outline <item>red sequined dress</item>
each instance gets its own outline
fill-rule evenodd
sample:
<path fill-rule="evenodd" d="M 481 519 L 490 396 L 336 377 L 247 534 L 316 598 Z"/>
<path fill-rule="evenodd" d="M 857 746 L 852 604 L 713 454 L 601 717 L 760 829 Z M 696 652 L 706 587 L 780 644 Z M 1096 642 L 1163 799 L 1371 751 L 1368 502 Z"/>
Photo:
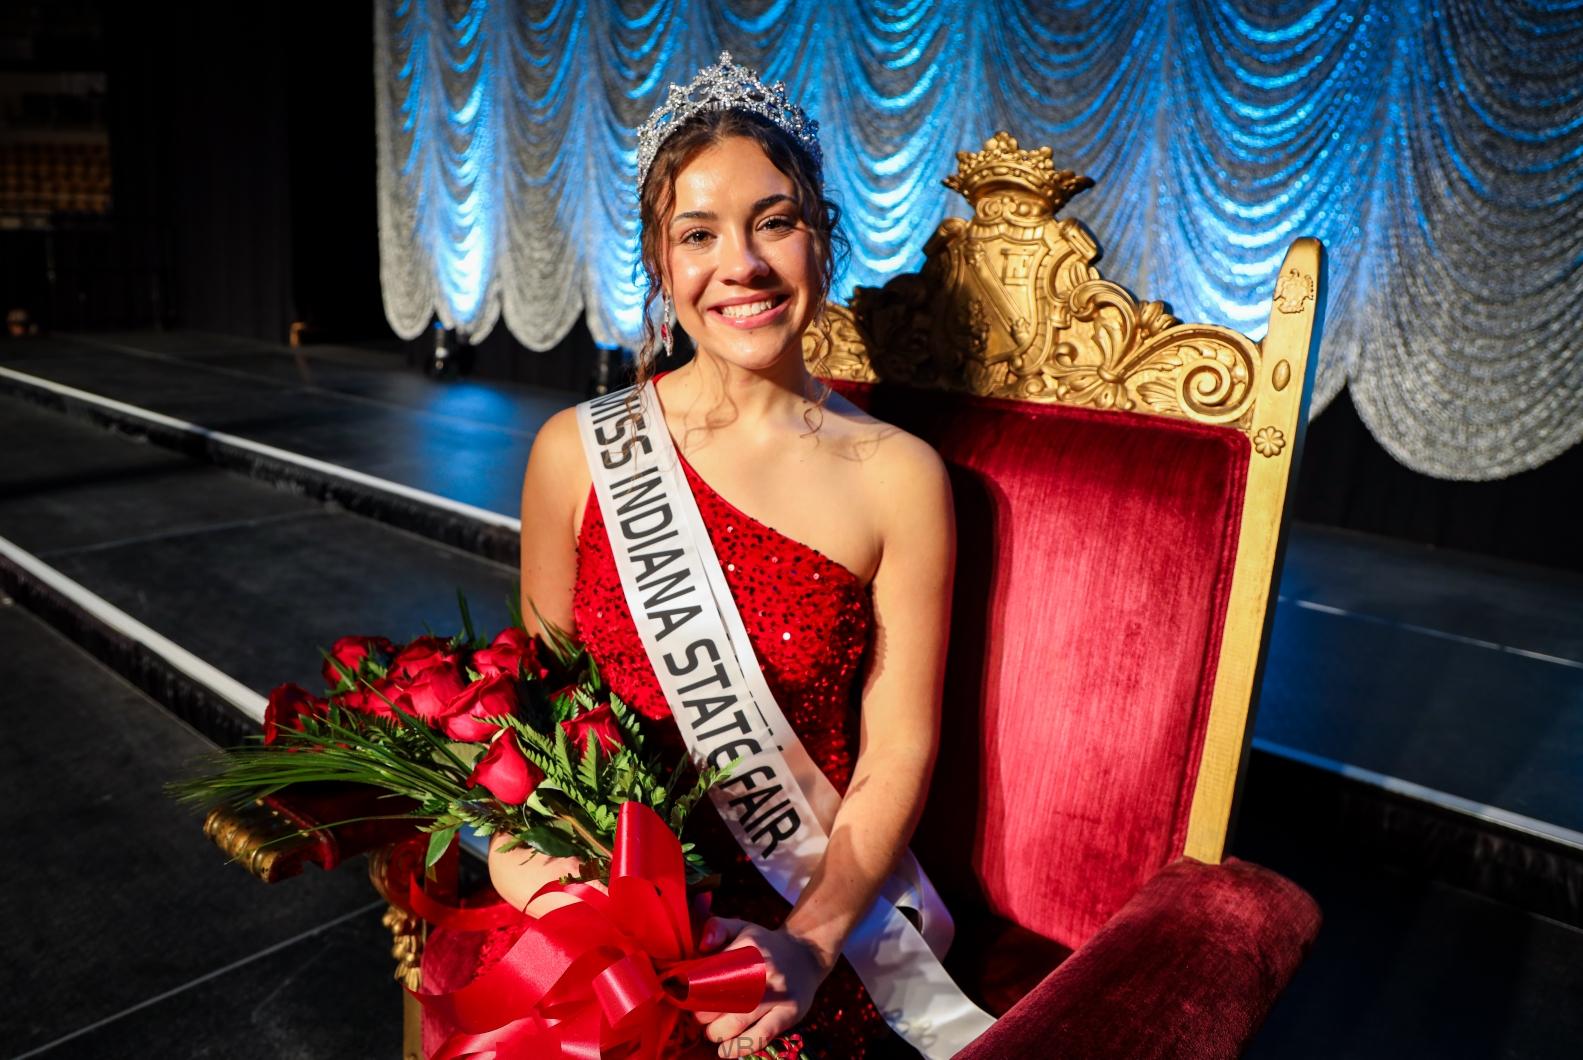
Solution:
<path fill-rule="evenodd" d="M 846 791 L 858 747 L 855 683 L 873 625 L 869 592 L 854 573 L 817 551 L 749 517 L 712 490 L 683 458 L 683 466 L 766 679 L 781 708 L 813 758 L 840 792 Z M 578 567 L 573 604 L 576 636 L 592 654 L 613 691 L 651 721 L 668 761 L 685 751 L 626 604 L 596 496 L 591 488 L 578 540 Z M 849 964 L 843 959 L 820 988 L 813 1008 L 797 1030 L 820 1057 L 877 1057 L 910 1053 L 884 1023 Z M 790 908 L 753 867 L 705 799 L 689 821 L 688 834 L 723 880 L 713 899 L 713 913 L 778 928 Z M 522 929 L 505 927 L 480 940 L 471 948 L 444 940 L 446 979 L 454 979 L 457 960 L 473 961 L 476 975 L 506 954 Z M 431 961 L 425 957 L 425 977 L 430 989 L 457 989 L 471 974 L 443 986 L 431 980 Z M 439 1028 L 425 1027 L 426 1051 L 445 1038 Z"/>

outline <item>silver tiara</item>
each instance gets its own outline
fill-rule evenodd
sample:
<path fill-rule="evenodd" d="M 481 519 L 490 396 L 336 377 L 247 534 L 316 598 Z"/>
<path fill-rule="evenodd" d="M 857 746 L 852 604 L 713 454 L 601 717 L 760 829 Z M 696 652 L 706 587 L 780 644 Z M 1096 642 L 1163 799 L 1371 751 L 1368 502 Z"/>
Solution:
<path fill-rule="evenodd" d="M 681 124 L 699 113 L 722 110 L 740 110 L 758 114 L 770 120 L 800 144 L 811 157 L 817 170 L 822 168 L 822 153 L 817 139 L 818 123 L 788 99 L 784 83 L 778 82 L 771 86 L 764 85 L 753 70 L 734 63 L 729 52 L 722 52 L 715 66 L 704 67 L 687 86 L 670 85 L 665 103 L 653 111 L 638 131 L 638 184 L 640 188 L 661 145 Z"/>

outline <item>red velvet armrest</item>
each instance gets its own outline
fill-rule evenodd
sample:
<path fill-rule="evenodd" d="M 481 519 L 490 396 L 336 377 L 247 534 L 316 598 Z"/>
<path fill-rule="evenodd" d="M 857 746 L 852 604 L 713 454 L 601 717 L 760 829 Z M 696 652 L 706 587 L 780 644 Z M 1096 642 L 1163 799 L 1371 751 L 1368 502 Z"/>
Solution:
<path fill-rule="evenodd" d="M 411 810 L 412 800 L 390 797 L 375 788 L 348 784 L 297 784 L 263 800 L 261 804 L 238 810 L 224 806 L 211 812 L 203 825 L 206 833 L 223 849 L 261 879 L 272 882 L 298 874 L 306 863 L 312 862 L 333 870 L 342 860 L 385 847 L 416 834 L 414 821 L 403 819 L 382 819 Z"/>
<path fill-rule="evenodd" d="M 1319 908 L 1301 888 L 1270 870 L 1234 859 L 1215 867 L 1182 857 L 1159 872 L 1089 940 L 957 1058 L 964 1060 L 1042 1056 L 1101 1058 L 1204 1060 L 1239 1056 L 1302 961 L 1319 928 Z"/>

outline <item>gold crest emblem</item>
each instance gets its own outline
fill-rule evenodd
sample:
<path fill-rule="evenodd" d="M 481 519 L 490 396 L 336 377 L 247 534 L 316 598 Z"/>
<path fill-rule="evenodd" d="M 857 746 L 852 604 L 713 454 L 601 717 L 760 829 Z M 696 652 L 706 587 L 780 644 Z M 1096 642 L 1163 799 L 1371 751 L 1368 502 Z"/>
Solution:
<path fill-rule="evenodd" d="M 920 272 L 896 277 L 881 288 L 858 288 L 849 307 L 827 306 L 828 328 L 807 338 L 805 351 L 816 371 L 825 376 L 966 389 L 979 394 L 1150 412 L 1248 427 L 1259 358 L 1259 346 L 1238 332 L 1213 325 L 1181 325 L 1160 302 L 1139 302 L 1122 287 L 1104 279 L 1095 267 L 1099 245 L 1078 220 L 1056 216 L 1071 198 L 1094 184 L 1090 178 L 1055 167 L 1049 147 L 1027 150 L 1003 131 L 990 138 L 980 151 L 958 153 L 958 171 L 943 182 L 973 204 L 971 219 L 946 218 L 925 247 L 925 262 Z"/>

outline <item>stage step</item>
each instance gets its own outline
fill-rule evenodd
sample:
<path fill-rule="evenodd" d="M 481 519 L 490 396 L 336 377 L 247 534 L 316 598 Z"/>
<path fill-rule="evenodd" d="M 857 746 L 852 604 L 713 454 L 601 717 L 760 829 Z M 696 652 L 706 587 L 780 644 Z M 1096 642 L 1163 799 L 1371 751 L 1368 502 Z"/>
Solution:
<path fill-rule="evenodd" d="M 1331 872 L 1387 870 L 1415 880 L 1446 885 L 1583 930 L 1583 849 L 1486 817 L 1442 807 L 1429 799 L 1396 793 L 1383 786 L 1255 748 L 1250 758 L 1243 798 L 1229 848 L 1231 853 L 1303 881 Z"/>
<path fill-rule="evenodd" d="M 1266 771 L 1274 787 L 1288 793 L 1288 805 L 1320 815 L 1310 823 L 1347 822 L 1331 839 L 1363 844 L 1359 851 L 1573 924 L 1583 924 L 1583 692 L 1583 582 L 1572 575 L 1481 557 L 1450 554 L 1343 532 L 1299 527 L 1288 550 L 1258 710 L 1254 749 L 1284 766 Z"/>
<path fill-rule="evenodd" d="M 0 587 L 219 744 L 256 731 L 265 693 L 286 680 L 320 690 L 319 651 L 341 635 L 358 631 L 404 639 L 430 629 L 453 633 L 458 621 L 456 590 L 465 591 L 479 628 L 503 628 L 518 582 L 510 566 L 394 528 L 7 396 L 0 396 L 0 449 L 10 457 L 0 467 Z"/>
<path fill-rule="evenodd" d="M 521 481 L 532 439 L 544 421 L 582 395 L 522 386 L 457 380 L 440 383 L 405 368 L 389 355 L 344 348 L 293 349 L 177 332 L 158 336 L 65 336 L 0 347 L 0 391 L 171 449 L 502 562 L 515 562 Z"/>
<path fill-rule="evenodd" d="M 1313 949 L 1245 1055 L 1251 1060 L 1333 1060 L 1337 1058 L 1560 1058 L 1573 1056 L 1583 1035 L 1583 929 L 1532 909 L 1564 910 L 1568 900 L 1550 866 L 1526 860 L 1543 849 L 1528 837 L 1499 835 L 1456 814 L 1437 819 L 1432 807 L 1259 751 L 1251 758 L 1247 806 L 1233 842 L 1233 852 L 1299 881 L 1319 903 L 1324 920 Z M 1471 859 L 1491 876 L 1510 874 L 1508 880 L 1466 878 L 1463 845 L 1492 847 Z M 1551 852 L 1577 880 L 1576 854 L 1564 849 Z M 1552 882 L 1537 888 L 1534 877 Z"/>

